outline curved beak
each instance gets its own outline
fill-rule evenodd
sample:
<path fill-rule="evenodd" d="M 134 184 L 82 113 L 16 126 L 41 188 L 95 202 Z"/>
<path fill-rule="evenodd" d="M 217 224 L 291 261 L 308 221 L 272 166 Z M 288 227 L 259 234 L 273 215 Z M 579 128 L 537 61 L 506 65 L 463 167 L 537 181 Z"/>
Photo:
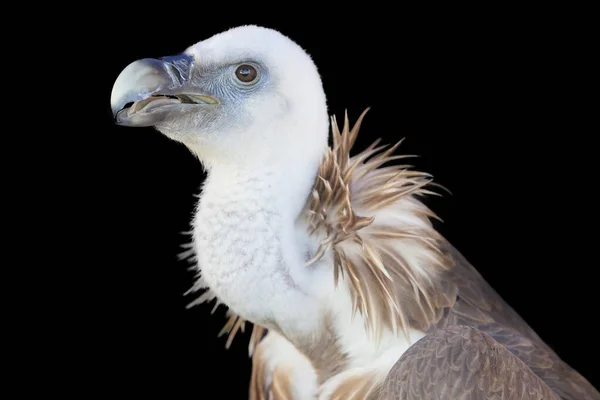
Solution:
<path fill-rule="evenodd" d="M 193 57 L 184 54 L 176 56 L 166 57 L 159 59 L 145 58 L 129 64 L 119 75 L 114 83 L 111 95 L 111 108 L 116 124 L 128 126 L 152 126 L 164 119 L 164 117 L 176 107 L 189 104 L 219 104 L 218 100 L 200 93 L 196 93 L 190 84 L 190 79 L 194 64 Z"/>

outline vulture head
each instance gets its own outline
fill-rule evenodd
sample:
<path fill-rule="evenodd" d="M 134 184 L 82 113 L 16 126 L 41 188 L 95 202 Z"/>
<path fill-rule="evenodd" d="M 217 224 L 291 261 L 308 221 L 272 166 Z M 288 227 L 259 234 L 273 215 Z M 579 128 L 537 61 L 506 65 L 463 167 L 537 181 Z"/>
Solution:
<path fill-rule="evenodd" d="M 241 163 L 255 169 L 259 163 L 310 165 L 314 169 L 327 143 L 328 129 L 328 117 L 325 96 L 320 77 L 310 56 L 297 44 L 275 30 L 254 26 L 242 26 L 217 34 L 186 49 L 183 53 L 158 59 L 147 58 L 135 61 L 128 65 L 116 79 L 111 96 L 111 105 L 116 124 L 125 126 L 144 127 L 153 126 L 169 138 L 184 144 L 209 168 L 215 164 Z"/>

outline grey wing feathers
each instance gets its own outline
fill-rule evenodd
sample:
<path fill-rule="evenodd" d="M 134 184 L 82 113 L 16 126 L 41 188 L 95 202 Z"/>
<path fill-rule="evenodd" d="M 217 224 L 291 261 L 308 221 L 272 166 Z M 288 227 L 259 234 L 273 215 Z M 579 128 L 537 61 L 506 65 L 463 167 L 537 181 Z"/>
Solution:
<path fill-rule="evenodd" d="M 561 399 L 568 400 L 600 400 L 600 393 L 582 376 L 563 361 L 559 357 L 507 303 L 503 300 L 464 257 L 454 248 L 446 242 L 445 250 L 453 259 L 456 265 L 448 279 L 457 286 L 457 298 L 455 303 L 431 332 L 453 326 L 470 326 L 486 334 L 499 344 L 515 355 L 549 386 Z"/>
<path fill-rule="evenodd" d="M 421 400 L 447 399 L 458 400 L 510 400 L 559 400 L 559 398 L 527 365 L 488 335 L 471 327 L 463 326 L 455 326 L 440 330 L 428 335 L 409 348 L 391 370 L 381 388 L 379 400 L 404 400 L 408 399 Z"/>

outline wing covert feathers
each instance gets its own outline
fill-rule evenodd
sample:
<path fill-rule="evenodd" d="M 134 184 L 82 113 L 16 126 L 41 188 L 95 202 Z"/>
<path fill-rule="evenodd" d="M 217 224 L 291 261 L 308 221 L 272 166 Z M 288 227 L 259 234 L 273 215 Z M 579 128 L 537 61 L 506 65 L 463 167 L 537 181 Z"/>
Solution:
<path fill-rule="evenodd" d="M 379 400 L 430 399 L 494 400 L 507 399 L 534 400 L 560 400 L 558 396 L 521 360 L 485 333 L 466 326 L 453 326 L 428 335 L 409 348 L 391 370 L 383 384 L 379 396 Z"/>

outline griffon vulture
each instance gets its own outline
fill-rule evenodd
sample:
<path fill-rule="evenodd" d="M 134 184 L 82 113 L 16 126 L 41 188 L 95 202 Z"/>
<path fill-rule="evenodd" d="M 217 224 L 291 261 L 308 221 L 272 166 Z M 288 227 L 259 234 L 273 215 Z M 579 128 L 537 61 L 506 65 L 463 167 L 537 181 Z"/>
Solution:
<path fill-rule="evenodd" d="M 254 325 L 250 345 L 253 367 L 249 396 L 253 399 L 600 399 L 600 393 L 576 371 L 562 361 L 431 224 L 433 213 L 418 198 L 432 191 L 431 176 L 391 162 L 399 143 L 390 147 L 377 144 L 350 156 L 364 113 L 351 125 L 346 115 L 342 125 L 329 115 L 320 75 L 310 56 L 297 44 L 276 30 L 244 25 L 203 40 L 175 56 L 134 61 L 116 78 L 110 102 L 116 124 L 137 127 L 154 127 L 168 137 L 184 144 L 200 161 L 207 174 L 193 222 L 192 252 L 199 277 L 192 290 L 204 291 L 195 303 L 213 300 L 227 306 L 230 318 L 224 329 L 230 341 L 248 320 Z"/>

